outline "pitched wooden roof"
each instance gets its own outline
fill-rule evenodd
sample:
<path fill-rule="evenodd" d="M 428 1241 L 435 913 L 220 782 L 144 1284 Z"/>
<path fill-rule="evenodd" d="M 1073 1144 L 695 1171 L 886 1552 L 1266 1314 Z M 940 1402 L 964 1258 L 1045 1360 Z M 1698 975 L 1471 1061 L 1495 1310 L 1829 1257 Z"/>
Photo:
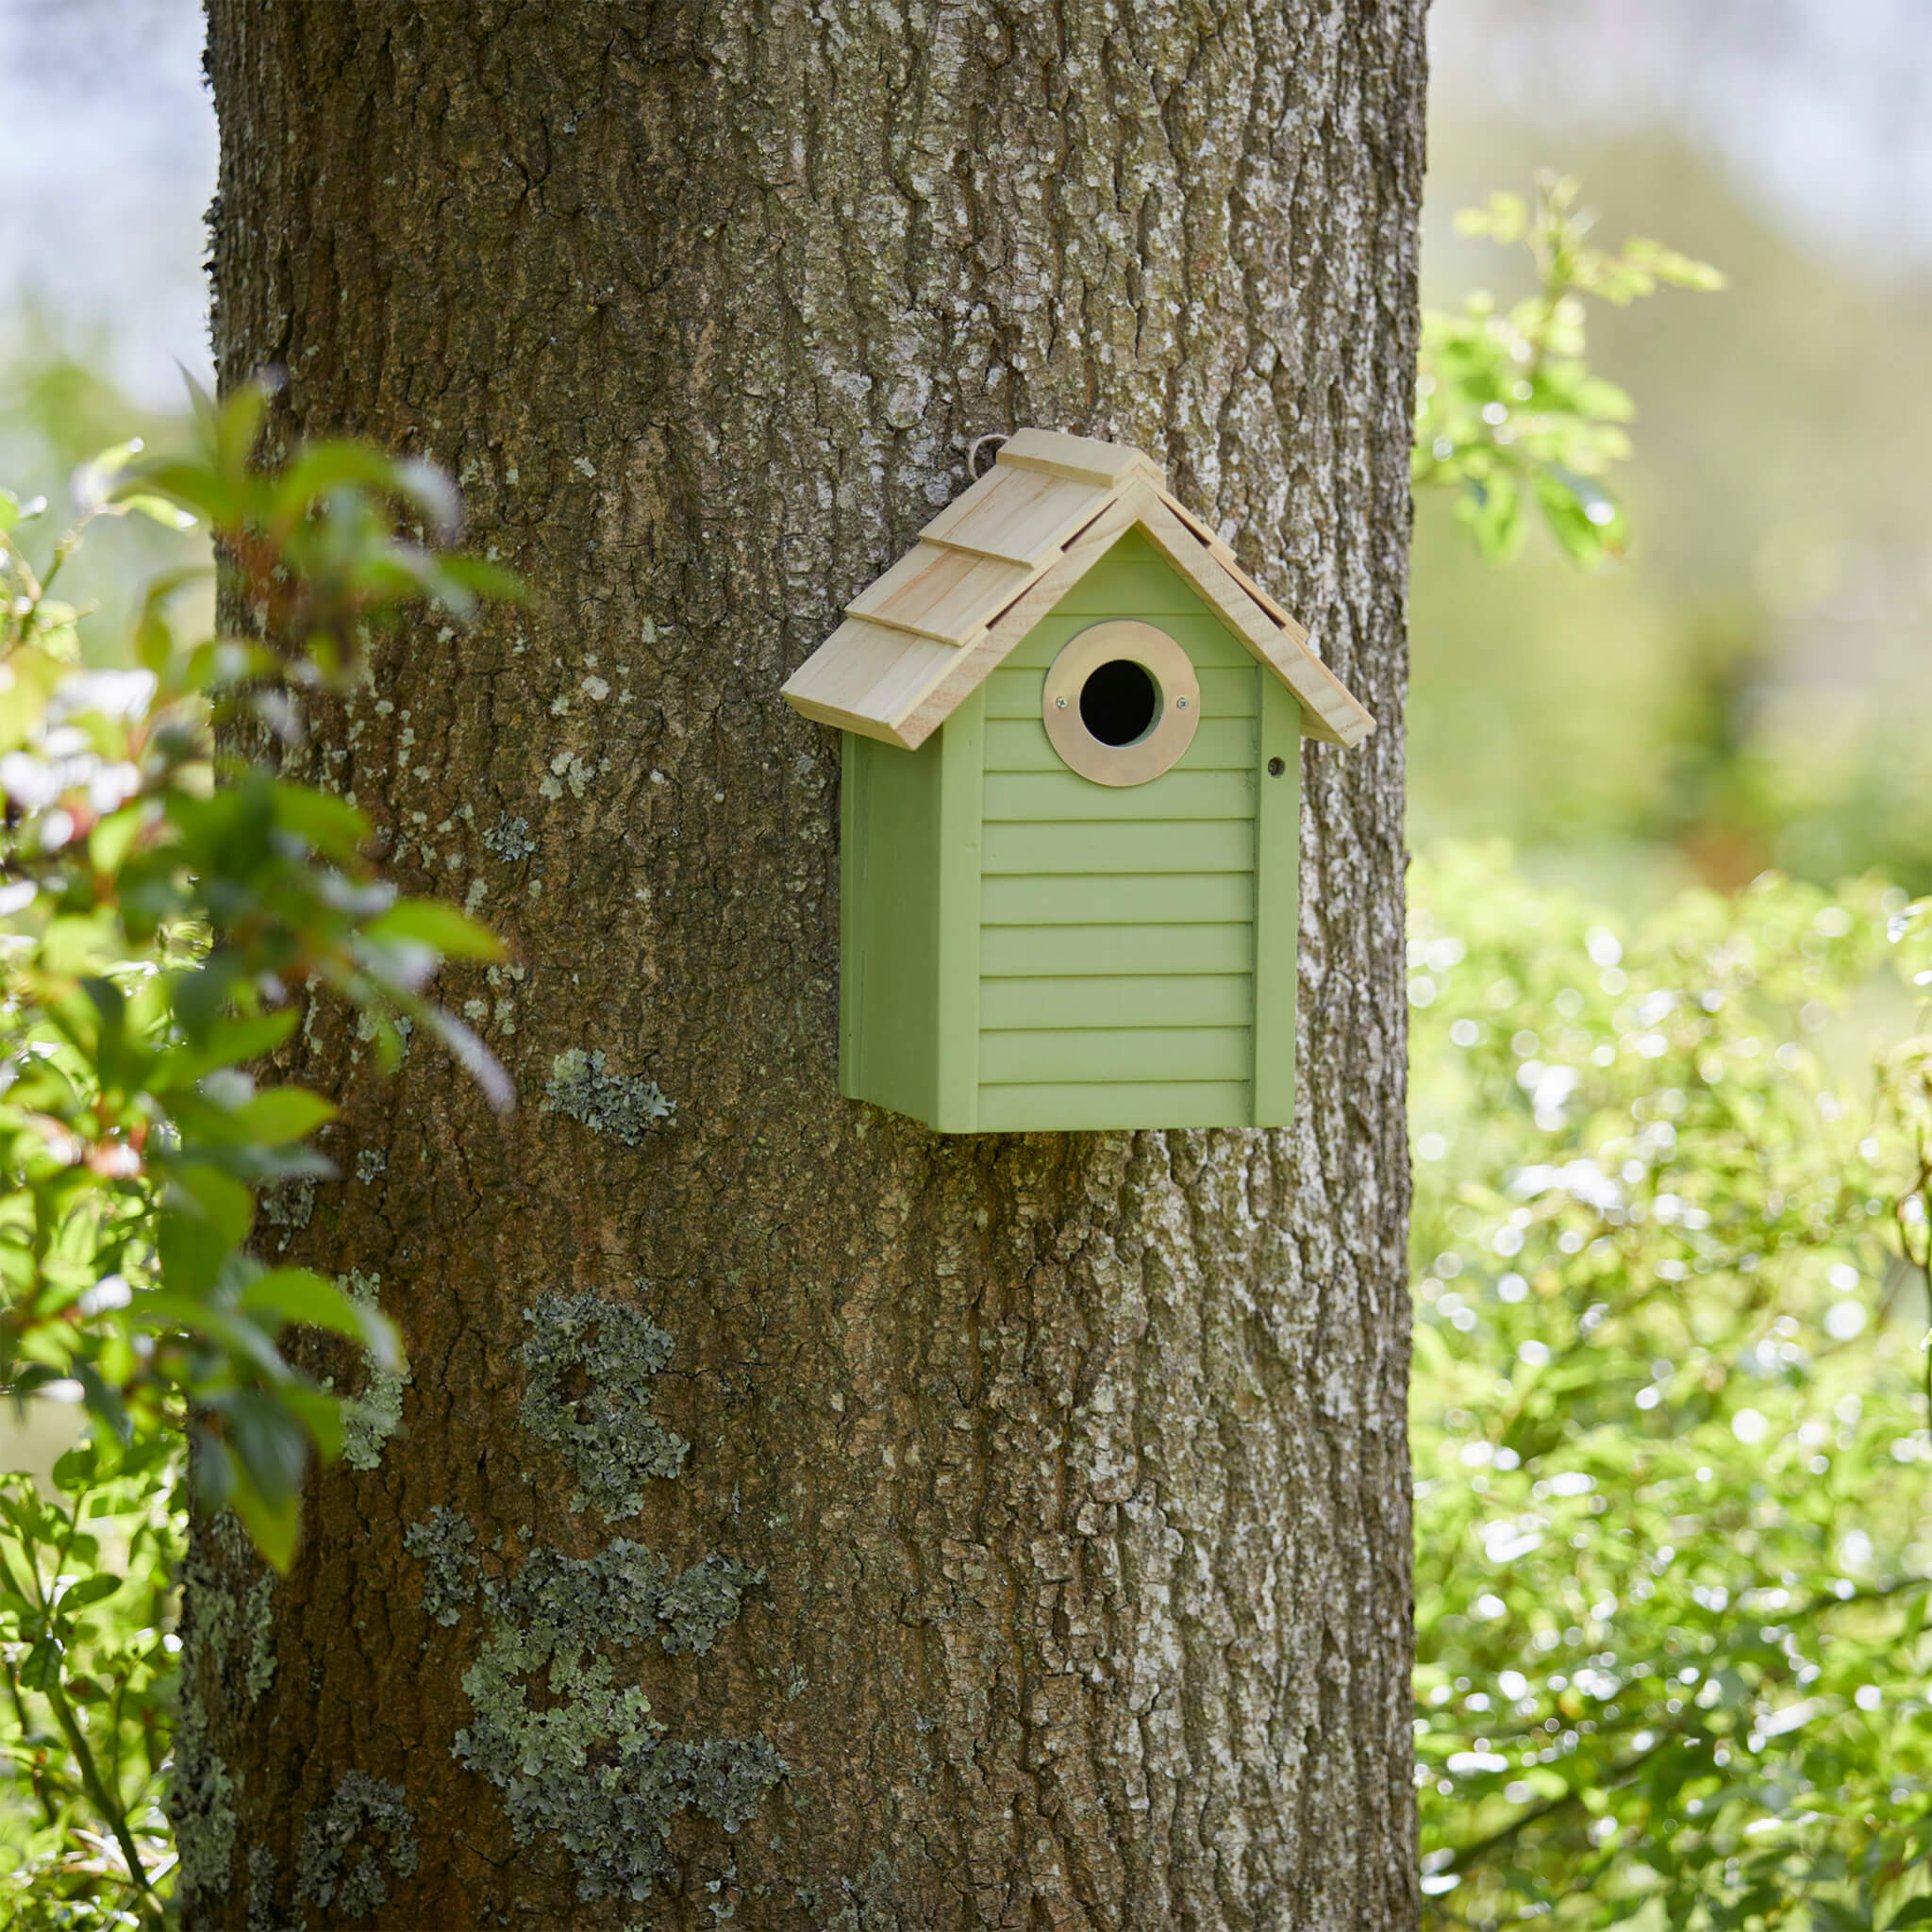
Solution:
<path fill-rule="evenodd" d="M 991 469 L 924 527 L 913 548 L 846 607 L 846 619 L 782 689 L 787 701 L 808 717 L 911 750 L 921 744 L 1124 534 L 1138 526 L 1257 658 L 1295 694 L 1310 736 L 1348 747 L 1374 729 L 1374 719 L 1313 654 L 1307 631 L 1241 569 L 1226 545 L 1168 491 L 1163 472 L 1142 452 L 1127 446 L 1028 427 L 1005 441 Z"/>

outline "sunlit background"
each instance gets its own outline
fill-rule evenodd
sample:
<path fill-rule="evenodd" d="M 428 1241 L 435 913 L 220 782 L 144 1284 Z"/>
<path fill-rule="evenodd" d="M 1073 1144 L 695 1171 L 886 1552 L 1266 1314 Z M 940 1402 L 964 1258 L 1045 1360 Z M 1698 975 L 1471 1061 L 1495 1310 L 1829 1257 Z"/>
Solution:
<path fill-rule="evenodd" d="M 1596 320 L 1596 359 L 1636 394 L 1638 457 L 1623 478 L 1637 537 L 1629 562 L 1586 582 L 1541 538 L 1520 567 L 1496 573 L 1472 557 L 1444 500 L 1419 507 L 1413 592 L 1412 842 L 1424 851 L 1445 837 L 1507 838 L 1536 874 L 1573 875 L 1600 894 L 1644 902 L 1690 878 L 1735 886 L 1770 865 L 1824 879 L 1876 864 L 1908 887 L 1932 886 L 1932 557 L 1926 457 L 1932 434 L 1932 19 L 1919 0 L 1441 0 L 1435 8 L 1425 295 L 1446 306 L 1479 285 L 1513 292 L 1516 261 L 1450 231 L 1455 209 L 1550 165 L 1580 175 L 1607 240 L 1645 233 L 1722 266 L 1732 287 L 1719 298 L 1675 293 Z M 6 331 L 0 375 L 0 459 L 11 476 L 55 491 L 71 460 L 177 405 L 181 371 L 208 377 L 202 216 L 212 189 L 216 144 L 195 0 L 0 0 L 0 125 L 8 128 L 9 192 L 0 205 Z"/>

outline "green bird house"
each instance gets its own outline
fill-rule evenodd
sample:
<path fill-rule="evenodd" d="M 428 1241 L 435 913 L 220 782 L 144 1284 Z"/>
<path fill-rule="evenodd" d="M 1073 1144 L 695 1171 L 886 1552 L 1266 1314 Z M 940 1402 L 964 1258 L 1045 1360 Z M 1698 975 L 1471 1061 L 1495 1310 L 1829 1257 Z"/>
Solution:
<path fill-rule="evenodd" d="M 1313 654 L 1305 629 L 1240 568 L 1226 545 L 1169 492 L 1162 470 L 1138 449 L 1029 427 L 1005 441 L 991 470 L 925 526 L 912 549 L 848 606 L 845 621 L 783 688 L 794 708 L 842 732 L 841 1091 L 950 1133 L 1283 1125 L 1290 1120 L 1294 1078 L 1300 742 L 1304 734 L 1344 748 L 1361 741 L 1374 720 Z"/>

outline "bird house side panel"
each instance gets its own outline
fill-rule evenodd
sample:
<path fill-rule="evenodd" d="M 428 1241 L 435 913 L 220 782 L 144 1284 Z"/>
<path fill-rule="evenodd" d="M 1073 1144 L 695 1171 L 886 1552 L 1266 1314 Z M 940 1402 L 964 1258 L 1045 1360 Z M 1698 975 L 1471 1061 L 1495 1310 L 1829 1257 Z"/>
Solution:
<path fill-rule="evenodd" d="M 849 733 L 843 734 L 841 833 L 841 1090 L 843 1093 L 924 1121 L 933 1120 L 938 1101 L 940 814 L 941 733 L 914 753 Z"/>

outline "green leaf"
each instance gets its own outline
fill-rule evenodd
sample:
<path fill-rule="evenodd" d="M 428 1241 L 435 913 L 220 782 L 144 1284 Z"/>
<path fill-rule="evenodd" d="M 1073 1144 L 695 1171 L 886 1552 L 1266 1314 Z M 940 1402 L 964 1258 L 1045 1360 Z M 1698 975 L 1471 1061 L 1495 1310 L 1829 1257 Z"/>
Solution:
<path fill-rule="evenodd" d="M 525 601 L 527 592 L 523 581 L 512 573 L 486 559 L 469 556 L 456 555 L 441 558 L 441 568 L 444 575 L 480 599 L 514 604 Z"/>
<path fill-rule="evenodd" d="M 64 1657 L 61 1645 L 51 1636 L 43 1636 L 34 1643 L 20 1667 L 20 1681 L 25 1689 L 42 1692 L 58 1687 L 61 1678 Z"/>
<path fill-rule="evenodd" d="M 1907 1932 L 1907 1928 L 1932 1926 L 1932 1896 L 1923 1896 L 1907 1903 L 1900 1912 L 1890 1921 L 1887 1932 Z"/>
<path fill-rule="evenodd" d="M 236 1480 L 229 1502 L 258 1552 L 279 1573 L 286 1574 L 291 1566 L 300 1538 L 300 1495 L 292 1491 L 274 1499 L 264 1494 L 258 1487 L 244 1477 Z"/>
<path fill-rule="evenodd" d="M 58 1606 L 60 1612 L 67 1613 L 104 1600 L 115 1594 L 122 1587 L 125 1579 L 116 1574 L 102 1573 L 79 1579 L 60 1595 Z"/>
<path fill-rule="evenodd" d="M 174 1290 L 190 1296 L 201 1294 L 213 1286 L 227 1259 L 247 1237 L 256 1209 L 252 1194 L 242 1183 L 204 1163 L 186 1163 L 174 1167 L 158 1220 L 158 1247 L 163 1276 Z"/>
<path fill-rule="evenodd" d="M 1807 1902 L 1814 1925 L 1832 1928 L 1832 1932 L 1874 1932 L 1874 1922 L 1869 1913 L 1861 1913 L 1829 1900 L 1813 1896 Z"/>
<path fill-rule="evenodd" d="M 369 822 L 359 810 L 338 797 L 306 787 L 278 781 L 272 790 L 275 823 L 306 839 L 314 849 L 345 863 L 353 859 L 371 836 Z"/>
<path fill-rule="evenodd" d="M 198 520 L 193 513 L 164 498 L 149 492 L 137 492 L 118 499 L 116 508 L 141 514 L 173 531 L 183 532 L 196 527 Z"/>
<path fill-rule="evenodd" d="M 318 1095 L 297 1086 L 264 1088 L 229 1113 L 236 1126 L 249 1140 L 271 1147 L 300 1141 L 338 1116 L 338 1108 Z"/>
<path fill-rule="evenodd" d="M 308 1325 L 347 1337 L 368 1349 L 383 1369 L 398 1373 L 404 1363 L 395 1326 L 375 1307 L 358 1301 L 318 1274 L 301 1268 L 282 1268 L 264 1274 L 249 1283 L 242 1295 L 241 1307 L 250 1312 L 273 1314 L 285 1322 Z"/>
<path fill-rule="evenodd" d="M 90 1440 L 63 1453 L 55 1462 L 51 1472 L 51 1481 L 56 1489 L 66 1494 L 75 1494 L 92 1487 L 96 1476 L 97 1456 L 94 1444 Z"/>
<path fill-rule="evenodd" d="M 444 902 L 421 898 L 404 899 L 366 927 L 369 938 L 381 943 L 410 942 L 426 945 L 444 957 L 496 960 L 504 957 L 502 943 L 491 932 Z"/>

